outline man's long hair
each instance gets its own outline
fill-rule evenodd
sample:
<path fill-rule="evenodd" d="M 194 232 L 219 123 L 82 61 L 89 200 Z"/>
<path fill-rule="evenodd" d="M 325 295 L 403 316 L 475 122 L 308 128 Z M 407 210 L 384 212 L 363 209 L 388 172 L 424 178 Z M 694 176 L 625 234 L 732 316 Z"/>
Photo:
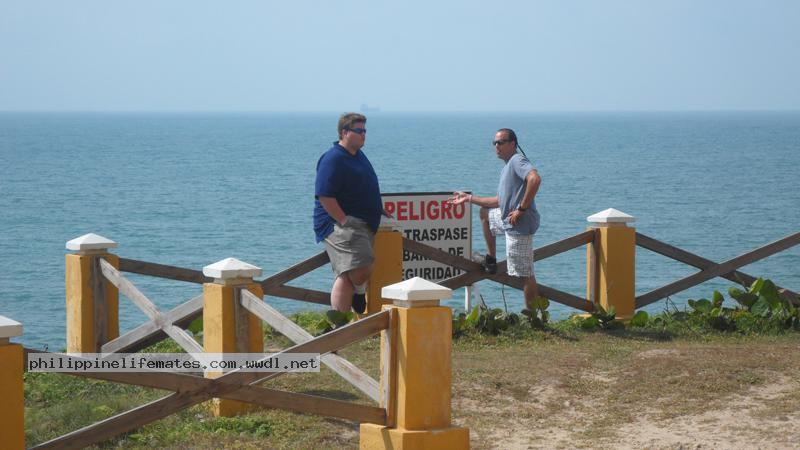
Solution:
<path fill-rule="evenodd" d="M 512 129 L 508 128 L 502 128 L 496 131 L 498 132 L 502 132 L 506 134 L 507 138 L 515 143 L 515 147 L 520 150 L 520 151 L 527 159 L 527 156 L 519 144 L 516 134 Z"/>

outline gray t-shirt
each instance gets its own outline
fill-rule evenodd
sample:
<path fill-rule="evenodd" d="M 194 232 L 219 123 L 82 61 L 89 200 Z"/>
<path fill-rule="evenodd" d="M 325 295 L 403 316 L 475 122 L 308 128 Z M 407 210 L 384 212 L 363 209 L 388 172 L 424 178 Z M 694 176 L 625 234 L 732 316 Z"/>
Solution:
<path fill-rule="evenodd" d="M 524 196 L 526 185 L 526 177 L 530 171 L 535 169 L 529 160 L 520 153 L 516 153 L 508 161 L 501 172 L 498 190 L 499 206 L 505 232 L 509 234 L 530 235 L 536 232 L 540 223 L 540 216 L 537 210 L 535 199 L 513 227 L 506 218 L 510 212 L 517 208 Z"/>

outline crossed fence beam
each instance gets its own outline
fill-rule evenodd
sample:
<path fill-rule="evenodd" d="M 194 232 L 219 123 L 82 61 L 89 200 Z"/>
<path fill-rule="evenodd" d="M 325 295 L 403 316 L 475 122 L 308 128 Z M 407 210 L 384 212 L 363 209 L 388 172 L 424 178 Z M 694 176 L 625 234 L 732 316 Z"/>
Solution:
<path fill-rule="evenodd" d="M 498 261 L 498 269 L 496 274 L 489 274 L 485 272 L 480 264 L 470 260 L 409 239 L 404 237 L 403 245 L 406 250 L 452 266 L 463 270 L 466 272 L 439 283 L 454 290 L 485 279 L 489 279 L 521 290 L 524 286 L 524 280 L 519 277 L 512 277 L 507 274 L 507 261 Z M 589 230 L 539 248 L 534 253 L 534 260 L 538 261 L 587 244 L 594 240 L 594 230 Z M 540 294 L 552 300 L 574 308 L 586 311 L 593 311 L 593 304 L 585 299 L 559 290 L 537 282 Z"/>
<path fill-rule="evenodd" d="M 262 406 L 343 418 L 356 421 L 386 425 L 387 415 L 385 408 L 351 403 L 322 397 L 263 388 L 255 385 L 278 376 L 285 372 L 246 372 L 235 369 L 214 380 L 185 374 L 152 371 L 132 373 L 116 372 L 104 372 L 68 373 L 72 375 L 174 391 L 173 393 L 154 401 L 33 447 L 35 449 L 71 449 L 85 447 L 135 429 L 189 407 L 216 397 L 247 402 Z M 326 355 L 386 329 L 391 325 L 393 310 L 386 310 L 340 328 L 321 336 L 297 344 L 278 353 L 275 357 L 290 353 L 318 353 Z M 25 348 L 26 354 L 41 352 L 33 349 Z M 273 355 L 268 355 L 258 361 L 267 361 Z"/>
<path fill-rule="evenodd" d="M 99 258 L 101 269 L 105 278 L 118 288 L 120 292 L 128 298 L 143 312 L 150 318 L 152 326 L 158 328 L 171 338 L 189 353 L 201 353 L 205 350 L 182 328 L 174 325 L 168 316 L 162 313 L 155 304 L 140 291 L 126 278 L 115 268 L 103 258 Z M 114 348 L 111 346 L 105 345 L 104 347 Z"/>
<path fill-rule="evenodd" d="M 735 269 L 755 262 L 796 245 L 800 243 L 800 232 L 798 232 L 723 262 L 717 263 L 673 246 L 664 243 L 636 232 L 636 244 L 640 246 L 678 261 L 700 268 L 701 271 L 675 281 L 652 291 L 636 297 L 636 308 L 640 308 L 716 277 L 722 277 L 744 285 L 751 284 L 756 278 Z M 782 296 L 800 306 L 800 300 L 795 292 L 779 287 Z"/>
<path fill-rule="evenodd" d="M 281 334 L 285 336 L 295 343 L 299 344 L 313 340 L 313 336 L 304 329 L 283 315 L 278 311 L 248 290 L 242 288 L 240 299 L 242 306 L 265 322 Z M 380 402 L 380 387 L 379 383 L 347 360 L 337 354 L 330 353 L 321 356 L 321 362 L 361 391 L 375 402 Z"/>
<path fill-rule="evenodd" d="M 152 320 L 146 323 L 103 345 L 100 351 L 107 352 L 137 352 L 167 337 L 172 337 L 162 327 L 166 324 L 171 324 L 179 328 L 186 328 L 194 320 L 202 315 L 203 303 L 203 296 L 199 295 L 161 315 L 161 321 Z M 285 283 L 326 264 L 329 260 L 325 251 L 314 256 L 259 282 L 264 289 L 264 294 L 315 303 L 329 304 L 329 293 L 287 286 Z M 123 276 L 117 274 L 121 271 L 198 284 L 213 282 L 212 278 L 205 276 L 202 271 L 123 258 L 119 258 L 119 271 L 111 267 L 117 273 L 107 270 L 111 275 L 110 281 Z M 122 288 L 120 292 L 131 298 Z M 137 298 L 144 297 L 143 295 L 132 294 Z"/>
<path fill-rule="evenodd" d="M 160 331 L 172 338 L 189 354 L 205 352 L 203 348 L 183 329 L 173 324 L 176 315 L 182 311 L 187 315 L 197 310 L 203 311 L 203 295 L 194 298 L 166 314 L 161 313 L 155 304 L 142 293 L 137 288 L 109 263 L 100 257 L 100 265 L 103 275 L 126 297 L 130 299 L 152 320 L 101 347 L 101 351 L 105 353 L 119 352 L 120 348 L 124 348 L 135 339 L 147 339 Z M 297 344 L 303 343 L 314 339 L 312 335 L 283 315 L 247 289 L 240 289 L 236 299 L 244 308 Z M 322 356 L 320 361 L 376 402 L 380 401 L 379 383 L 350 362 L 336 354 Z"/>
<path fill-rule="evenodd" d="M 635 298 L 637 309 L 716 277 L 722 277 L 743 285 L 749 285 L 757 278 L 735 269 L 747 265 L 787 249 L 800 243 L 800 232 L 788 236 L 726 261 L 718 263 L 636 232 L 637 245 L 675 260 L 702 269 L 697 273 L 686 277 Z M 498 273 L 493 275 L 483 273 L 480 265 L 464 258 L 445 252 L 409 239 L 405 238 L 403 244 L 405 249 L 437 261 L 465 270 L 467 272 L 441 282 L 445 286 L 454 289 L 469 285 L 484 279 L 489 279 L 519 289 L 523 289 L 523 281 L 519 278 L 506 275 L 506 261 L 498 263 Z M 587 231 L 536 249 L 534 259 L 538 261 L 594 241 L 595 230 Z M 539 291 L 545 297 L 568 306 L 587 311 L 593 311 L 593 302 L 538 283 Z M 782 296 L 800 306 L 800 298 L 797 293 L 785 288 L 777 287 Z"/>
<path fill-rule="evenodd" d="M 185 374 L 148 371 L 141 373 L 68 373 L 74 375 L 174 391 L 171 395 L 44 443 L 33 448 L 80 448 L 134 429 L 188 407 L 215 397 L 243 401 L 262 406 L 342 418 L 364 422 L 386 424 L 386 409 L 372 406 L 355 404 L 322 397 L 261 388 L 255 385 L 280 375 L 284 372 L 244 372 L 235 370 L 213 380 Z M 317 338 L 314 337 L 245 288 L 241 288 L 236 296 L 242 307 L 270 325 L 297 344 L 277 354 L 301 352 L 320 353 L 322 362 L 376 402 L 380 401 L 380 388 L 377 382 L 347 360 L 332 352 L 388 328 L 391 322 L 392 311 L 385 311 Z M 203 348 L 175 322 L 183 323 L 202 312 L 204 297 L 198 296 L 166 313 L 162 313 L 159 308 L 104 258 L 98 258 L 98 267 L 103 276 L 147 315 L 150 321 L 101 347 L 101 351 L 112 357 L 114 352 L 131 351 L 158 337 L 171 337 L 188 353 L 203 353 Z M 183 268 L 170 268 L 172 274 L 185 280 L 199 281 L 200 277 Z M 39 351 L 25 348 L 26 354 Z M 286 271 L 275 276 L 287 277 Z M 265 362 L 271 355 L 260 359 Z M 311 264 L 319 263 L 312 258 Z"/>

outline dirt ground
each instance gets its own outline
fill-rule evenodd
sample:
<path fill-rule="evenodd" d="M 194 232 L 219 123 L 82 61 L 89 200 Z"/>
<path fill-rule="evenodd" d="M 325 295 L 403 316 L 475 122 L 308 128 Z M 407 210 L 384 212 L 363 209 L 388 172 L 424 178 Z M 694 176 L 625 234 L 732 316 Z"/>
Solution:
<path fill-rule="evenodd" d="M 688 342 L 653 342 L 599 335 L 584 337 L 575 342 L 560 340 L 529 344 L 529 349 L 516 346 L 458 351 L 454 353 L 454 377 L 453 410 L 456 424 L 470 428 L 473 448 L 521 449 L 536 448 L 694 449 L 800 449 L 800 337 L 760 338 L 712 338 Z"/>

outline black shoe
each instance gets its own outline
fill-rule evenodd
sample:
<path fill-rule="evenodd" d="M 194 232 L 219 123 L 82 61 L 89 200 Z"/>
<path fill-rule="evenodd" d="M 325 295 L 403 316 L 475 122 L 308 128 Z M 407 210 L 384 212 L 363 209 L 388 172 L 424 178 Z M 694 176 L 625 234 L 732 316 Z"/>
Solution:
<path fill-rule="evenodd" d="M 496 274 L 497 272 L 497 261 L 495 257 L 487 254 L 483 265 L 486 272 L 490 274 Z"/>
<path fill-rule="evenodd" d="M 352 308 L 355 312 L 359 314 L 363 314 L 366 310 L 366 295 L 362 294 L 354 293 L 352 301 Z"/>
<path fill-rule="evenodd" d="M 486 273 L 493 274 L 497 274 L 497 262 L 495 257 L 490 255 L 482 255 L 477 252 L 473 254 L 473 261 L 478 262 Z"/>

